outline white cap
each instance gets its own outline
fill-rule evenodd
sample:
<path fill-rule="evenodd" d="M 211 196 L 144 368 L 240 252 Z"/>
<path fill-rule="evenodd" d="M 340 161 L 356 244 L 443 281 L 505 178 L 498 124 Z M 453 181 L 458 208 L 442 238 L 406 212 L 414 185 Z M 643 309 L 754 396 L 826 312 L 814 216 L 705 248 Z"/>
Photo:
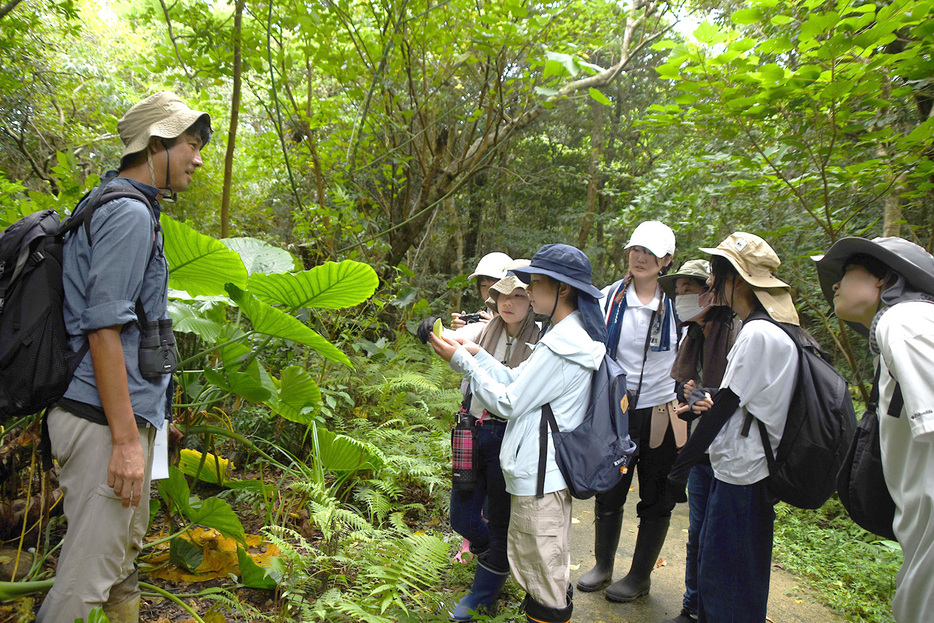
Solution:
<path fill-rule="evenodd" d="M 469 275 L 468 279 L 473 279 L 480 276 L 485 276 L 493 278 L 497 280 L 503 279 L 507 274 L 507 269 L 513 261 L 511 257 L 502 252 L 493 252 L 482 257 L 473 273 Z"/>
<path fill-rule="evenodd" d="M 660 221 L 646 221 L 637 225 L 624 249 L 628 249 L 634 246 L 644 247 L 657 257 L 661 258 L 667 255 L 673 255 L 675 248 L 675 235 L 669 227 Z"/>

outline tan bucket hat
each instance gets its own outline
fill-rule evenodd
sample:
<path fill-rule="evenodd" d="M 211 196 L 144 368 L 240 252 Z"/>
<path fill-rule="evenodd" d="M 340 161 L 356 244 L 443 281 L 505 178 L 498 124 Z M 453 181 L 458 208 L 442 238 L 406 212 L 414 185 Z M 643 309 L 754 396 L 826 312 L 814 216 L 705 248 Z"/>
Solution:
<path fill-rule="evenodd" d="M 151 137 L 174 139 L 182 134 L 203 116 L 207 116 L 210 123 L 210 117 L 207 113 L 190 109 L 178 96 L 169 92 L 158 92 L 141 101 L 129 109 L 118 122 L 118 133 L 125 146 L 122 158 L 146 149 Z"/>
<path fill-rule="evenodd" d="M 774 276 L 772 271 L 780 266 L 781 262 L 777 255 L 768 243 L 757 235 L 744 232 L 734 232 L 715 248 L 700 248 L 703 252 L 722 257 L 728 260 L 738 272 L 739 276 L 751 286 L 755 295 L 770 316 L 776 321 L 799 325 L 798 315 L 791 297 L 791 286 Z"/>
<path fill-rule="evenodd" d="M 510 274 L 499 280 L 489 288 L 489 296 L 486 302 L 489 305 L 495 307 L 496 301 L 500 295 L 510 296 L 516 288 L 520 288 L 526 290 L 527 284 L 521 281 L 518 277 Z M 518 259 L 510 262 L 505 266 L 506 270 L 510 270 L 529 266 L 531 262 L 527 259 Z"/>

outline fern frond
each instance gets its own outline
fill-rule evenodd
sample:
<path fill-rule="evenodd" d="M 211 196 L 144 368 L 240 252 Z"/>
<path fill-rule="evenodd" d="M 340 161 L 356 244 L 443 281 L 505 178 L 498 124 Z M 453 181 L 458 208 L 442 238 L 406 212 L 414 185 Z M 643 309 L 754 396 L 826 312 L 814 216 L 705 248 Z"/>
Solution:
<path fill-rule="evenodd" d="M 414 593 L 427 590 L 434 585 L 440 572 L 448 565 L 448 545 L 437 536 L 424 534 L 413 534 L 400 539 L 382 540 L 373 562 L 365 572 L 375 586 L 370 594 L 380 599 L 384 610 L 391 602 L 407 611 L 403 596 L 412 599 Z"/>
<path fill-rule="evenodd" d="M 393 507 L 392 500 L 380 491 L 374 488 L 366 488 L 358 490 L 355 494 L 355 498 L 366 506 L 371 517 L 375 519 L 378 523 L 382 523 Z"/>

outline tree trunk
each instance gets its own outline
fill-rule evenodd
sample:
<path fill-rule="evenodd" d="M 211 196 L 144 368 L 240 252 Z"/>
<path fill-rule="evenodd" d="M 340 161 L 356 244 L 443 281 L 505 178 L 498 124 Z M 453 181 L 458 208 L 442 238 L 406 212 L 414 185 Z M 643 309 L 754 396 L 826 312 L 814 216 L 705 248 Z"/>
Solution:
<path fill-rule="evenodd" d="M 486 166 L 489 156 L 557 104 L 572 95 L 585 92 L 591 88 L 600 88 L 613 83 L 628 66 L 633 57 L 671 30 L 671 25 L 650 34 L 644 33 L 646 17 L 654 14 L 658 4 L 651 0 L 643 5 L 633 6 L 627 20 L 619 62 L 599 73 L 570 82 L 553 95 L 544 98 L 526 110 L 514 116 L 507 116 L 504 111 L 499 112 L 502 123 L 490 123 L 485 132 L 457 157 L 443 167 L 438 166 L 442 149 L 435 149 L 435 158 L 428 169 L 424 182 L 409 209 L 398 210 L 394 207 L 389 231 L 390 250 L 386 259 L 389 271 L 401 262 L 440 203 L 449 194 L 455 192 Z M 396 212 L 403 212 L 398 220 Z"/>
<path fill-rule="evenodd" d="M 899 175 L 885 199 L 883 221 L 883 236 L 901 236 L 901 223 L 904 219 L 900 206 L 900 195 L 907 177 L 905 173 Z"/>
<path fill-rule="evenodd" d="M 244 8 L 245 0 L 237 0 L 235 7 L 234 34 L 233 77 L 233 89 L 229 130 L 225 158 L 220 223 L 220 238 L 228 238 L 229 226 L 229 210 L 231 193 L 233 160 L 238 123 L 241 93 L 241 45 L 242 15 Z"/>
<path fill-rule="evenodd" d="M 599 204 L 599 196 L 602 185 L 602 173 L 604 117 L 604 105 L 594 100 L 591 104 L 593 127 L 591 135 L 591 143 L 587 193 L 586 198 L 586 208 L 577 242 L 577 248 L 583 249 L 590 234 Z"/>

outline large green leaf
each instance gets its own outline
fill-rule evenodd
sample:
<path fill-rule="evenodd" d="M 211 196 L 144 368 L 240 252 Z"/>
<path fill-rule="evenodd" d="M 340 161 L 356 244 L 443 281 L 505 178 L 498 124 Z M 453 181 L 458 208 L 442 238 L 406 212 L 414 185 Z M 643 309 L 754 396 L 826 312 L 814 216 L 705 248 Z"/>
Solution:
<path fill-rule="evenodd" d="M 334 361 L 351 366 L 349 358 L 326 339 L 294 317 L 259 300 L 250 293 L 242 290 L 233 285 L 229 285 L 227 291 L 230 297 L 250 320 L 254 330 L 260 333 L 308 345 L 323 356 Z"/>
<path fill-rule="evenodd" d="M 308 408 L 318 404 L 321 400 L 321 392 L 309 373 L 299 366 L 291 366 L 282 370 L 279 385 L 277 392 L 270 397 L 267 403 L 275 412 L 288 420 L 307 425 L 311 420 L 311 414 Z"/>
<path fill-rule="evenodd" d="M 189 487 L 182 472 L 176 466 L 169 466 L 169 479 L 160 480 L 157 485 L 159 492 L 164 498 L 172 500 L 180 511 L 192 522 L 214 529 L 226 536 L 233 539 L 246 546 L 244 529 L 239 519 L 227 502 L 218 498 L 214 497 L 201 501 L 196 497 L 191 496 Z"/>
<path fill-rule="evenodd" d="M 344 435 L 340 435 L 319 426 L 316 431 L 319 451 L 317 458 L 325 471 L 336 472 L 351 472 L 361 470 L 378 470 L 382 465 L 382 461 L 378 455 L 370 449 L 369 445 L 361 441 Z"/>
<path fill-rule="evenodd" d="M 244 529 L 238 517 L 227 502 L 216 497 L 210 497 L 201 502 L 191 504 L 188 516 L 191 521 L 216 530 L 225 536 L 233 539 L 246 546 Z"/>
<path fill-rule="evenodd" d="M 239 255 L 214 238 L 198 233 L 193 229 L 163 214 L 160 220 L 165 238 L 165 254 L 169 264 L 171 287 L 187 291 L 190 295 L 221 295 L 225 293 L 224 287 L 228 282 L 244 288 L 248 277 L 247 272 Z"/>
<path fill-rule="evenodd" d="M 197 568 L 202 563 L 204 551 L 203 548 L 188 541 L 180 537 L 176 537 L 170 541 L 169 561 L 176 566 L 190 573 L 194 573 Z"/>
<path fill-rule="evenodd" d="M 173 329 L 177 332 L 193 333 L 208 343 L 214 343 L 223 330 L 223 326 L 204 317 L 191 305 L 182 301 L 170 300 L 168 304 L 168 312 L 173 321 Z"/>
<path fill-rule="evenodd" d="M 293 274 L 280 274 L 270 275 L 258 273 L 250 276 L 248 289 L 258 298 L 266 303 L 285 306 L 291 309 L 310 307 L 333 309 L 340 309 L 356 305 L 368 299 L 375 291 L 378 284 L 378 278 L 374 270 L 368 265 L 350 260 L 346 260 L 338 263 L 328 262 L 309 270 Z"/>
<path fill-rule="evenodd" d="M 256 563 L 243 548 L 238 547 L 238 559 L 241 577 L 241 581 L 243 585 L 250 588 L 272 590 L 276 588 L 277 584 L 276 580 L 270 576 L 267 570 Z"/>
<path fill-rule="evenodd" d="M 294 256 L 285 250 L 252 237 L 224 238 L 220 241 L 228 247 L 239 254 L 247 271 L 251 275 L 255 273 L 283 273 L 295 270 L 301 267 Z"/>
<path fill-rule="evenodd" d="M 167 502 L 173 502 L 180 511 L 187 516 L 190 509 L 190 490 L 183 474 L 177 467 L 169 466 L 169 478 L 158 480 L 157 485 L 158 491 Z"/>

